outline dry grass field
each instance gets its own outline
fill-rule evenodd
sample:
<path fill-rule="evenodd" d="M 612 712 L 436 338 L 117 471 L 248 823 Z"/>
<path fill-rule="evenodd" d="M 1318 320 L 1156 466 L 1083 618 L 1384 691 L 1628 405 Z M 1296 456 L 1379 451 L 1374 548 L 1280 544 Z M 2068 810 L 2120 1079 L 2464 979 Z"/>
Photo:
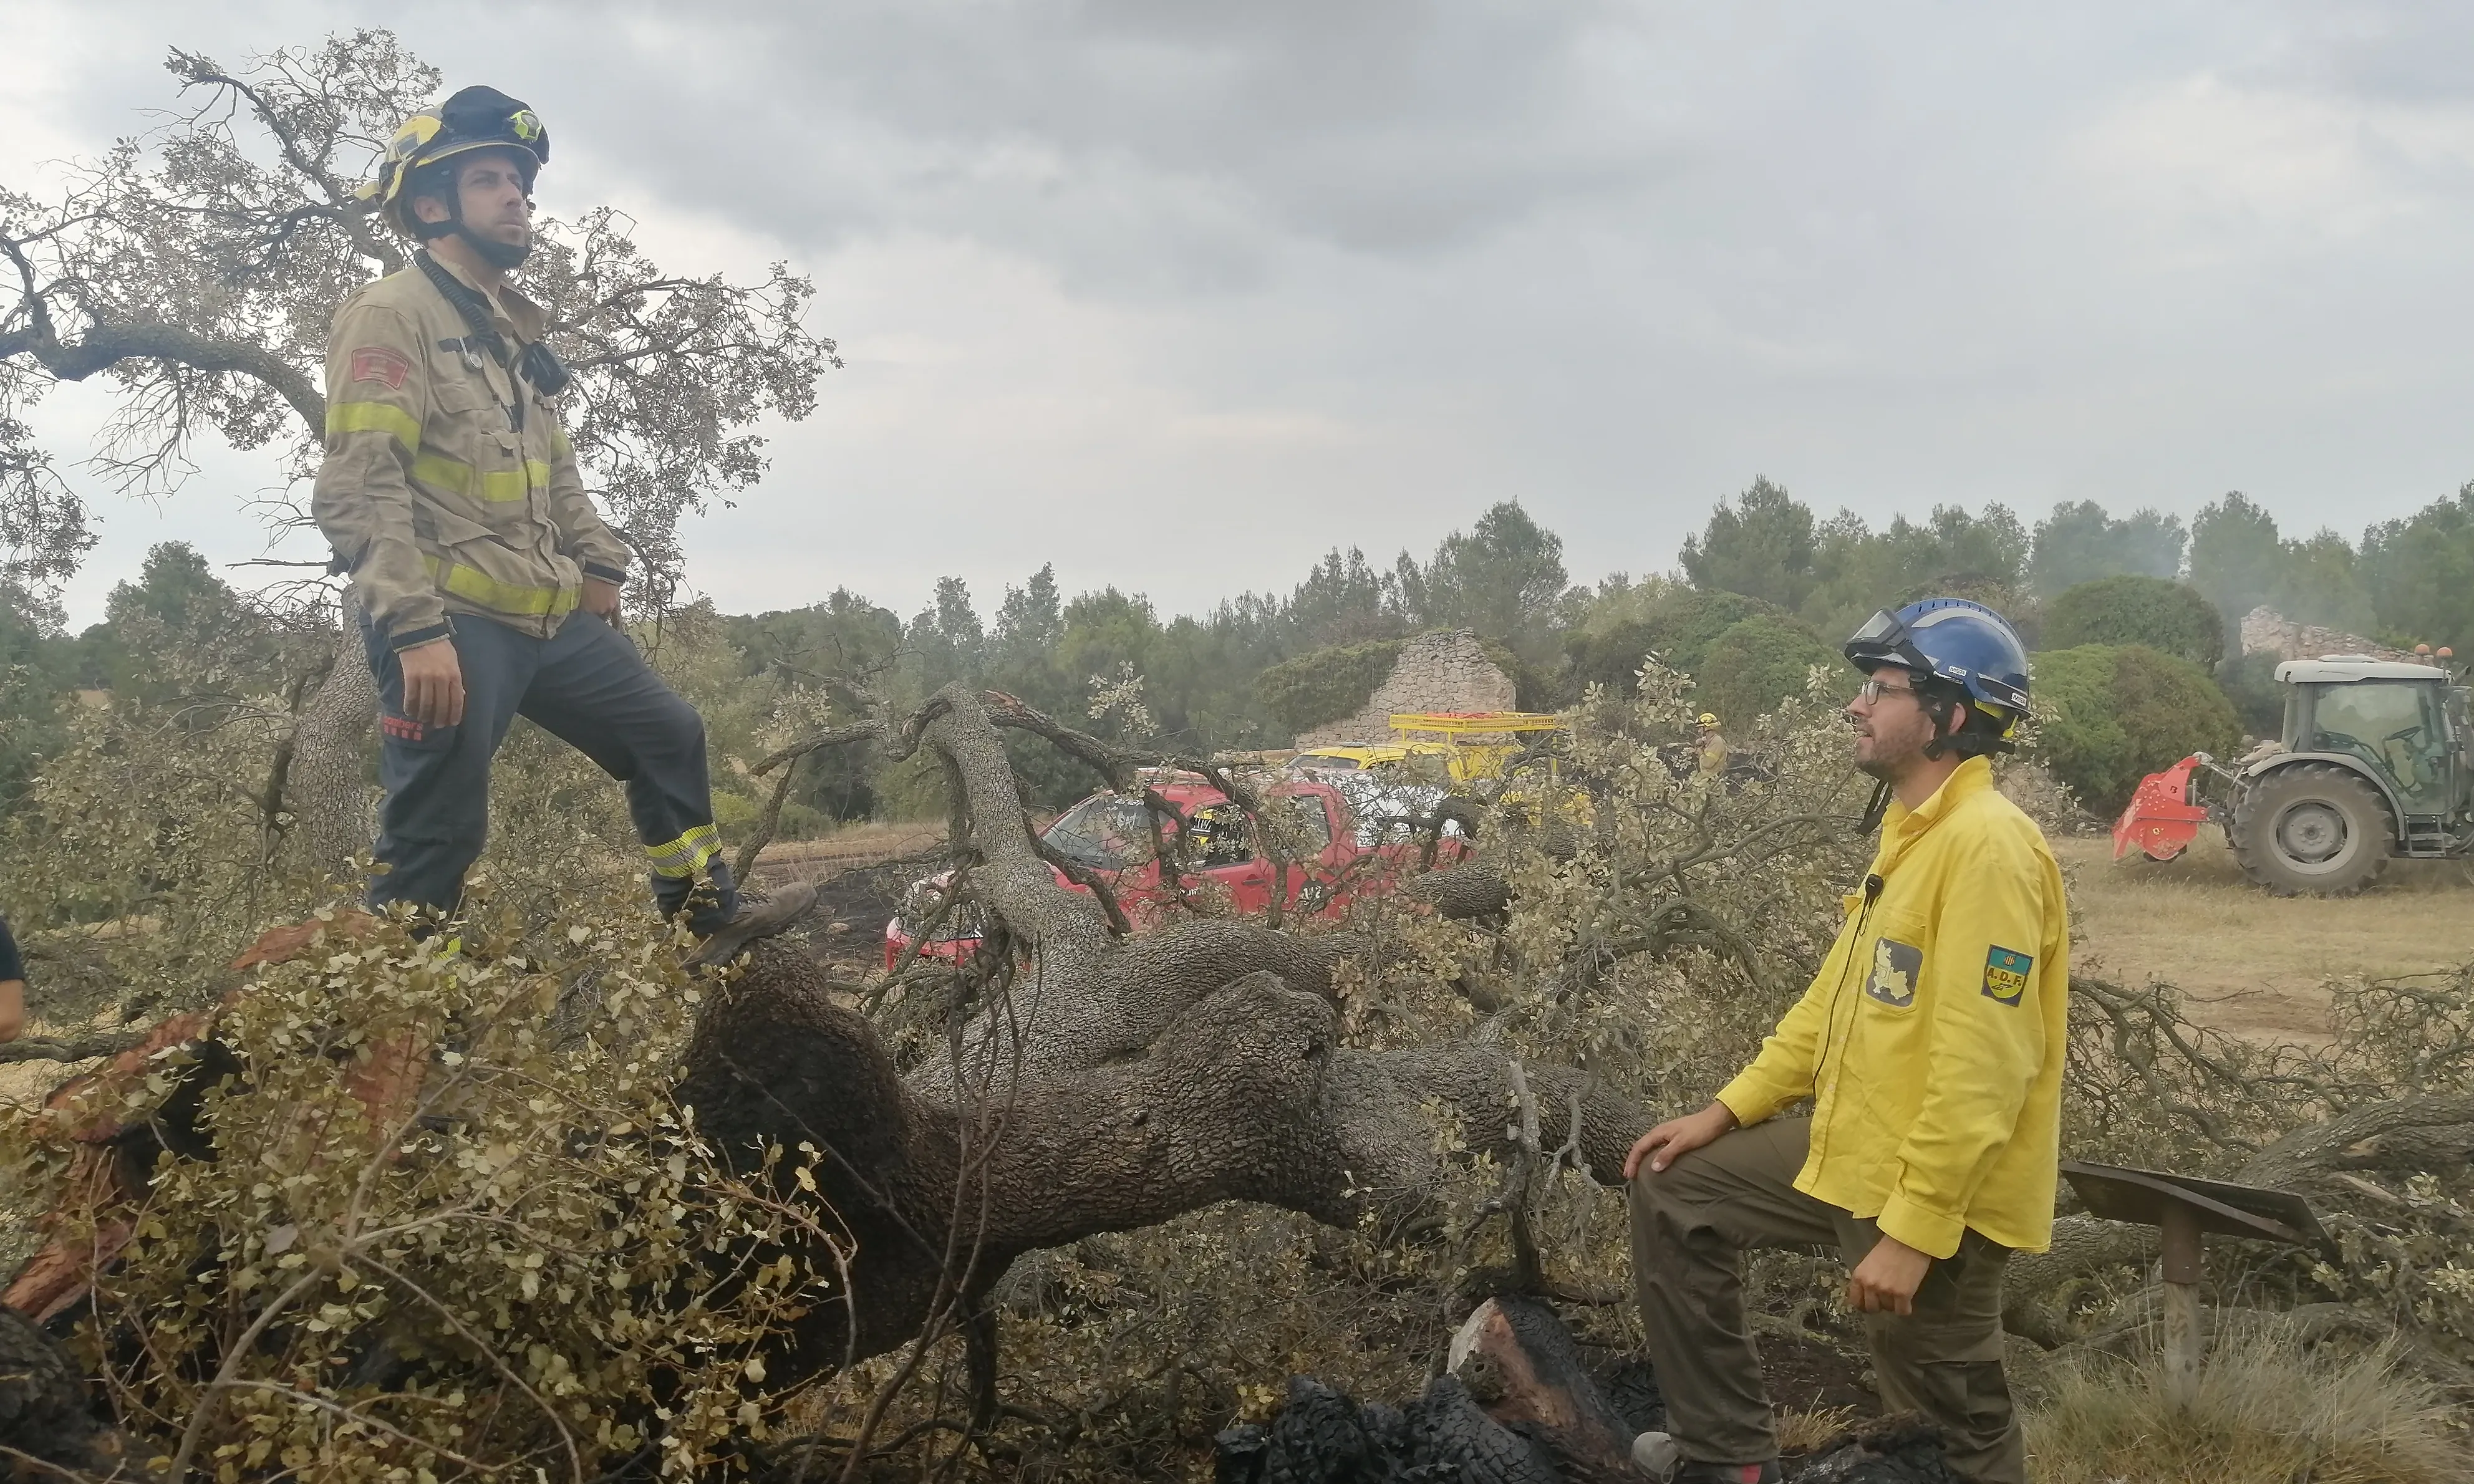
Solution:
<path fill-rule="evenodd" d="M 943 822 L 893 821 L 848 824 L 812 839 L 782 841 L 766 845 L 759 859 L 760 869 L 777 869 L 792 879 L 817 879 L 844 869 L 923 852 L 942 840 L 945 832 Z"/>
<path fill-rule="evenodd" d="M 2385 977 L 2448 967 L 2474 959 L 2474 876 L 2462 864 L 2395 863 L 2369 892 L 2341 899 L 2275 898 L 2245 881 L 2216 827 L 2210 826 L 2178 861 L 2155 864 L 2136 855 L 2116 864 L 2108 836 L 2054 841 L 2069 880 L 2077 942 L 2074 968 L 2133 984 L 2158 978 L 2178 985 L 2189 998 L 2193 1019 L 2218 1028 L 2270 1039 L 2313 1040 L 2325 1036 L 2326 981 L 2343 976 Z"/>

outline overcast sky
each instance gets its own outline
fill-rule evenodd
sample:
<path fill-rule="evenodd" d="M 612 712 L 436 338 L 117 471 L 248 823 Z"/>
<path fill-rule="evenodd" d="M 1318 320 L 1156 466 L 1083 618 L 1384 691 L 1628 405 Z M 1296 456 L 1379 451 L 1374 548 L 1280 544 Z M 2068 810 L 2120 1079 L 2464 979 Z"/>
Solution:
<path fill-rule="evenodd" d="M 2001 499 L 2030 520 L 2062 499 L 2188 512 L 2238 487 L 2299 529 L 2403 515 L 2474 476 L 2474 6 L 2170 0 L 2074 4 L 1288 3 L 842 3 L 339 6 L 0 1 L 0 181 L 40 183 L 42 161 L 95 153 L 172 96 L 159 59 L 175 43 L 225 61 L 362 25 L 390 25 L 458 85 L 485 81 L 534 104 L 558 141 L 538 194 L 550 213 L 621 205 L 667 267 L 747 270 L 784 256 L 816 280 L 812 328 L 842 344 L 813 418 L 778 430 L 764 485 L 690 531 L 691 579 L 731 612 L 801 604 L 843 584 L 908 614 L 946 572 L 968 578 L 982 610 L 1046 559 L 1069 592 L 1113 582 L 1184 612 L 1244 588 L 1287 587 L 1328 546 L 1418 550 L 1508 497 L 1563 535 L 1574 577 L 1665 569 L 1714 500 L 1764 473 L 1825 511 L 1845 505 L 1873 518 Z M 106 541 L 69 596 L 81 623 L 153 542 L 179 536 L 232 561 L 263 545 L 241 504 L 272 476 L 263 460 L 209 451 L 193 485 L 159 509 L 100 495 Z M 80 456 L 99 394 L 82 388 L 46 404 L 45 433 Z"/>

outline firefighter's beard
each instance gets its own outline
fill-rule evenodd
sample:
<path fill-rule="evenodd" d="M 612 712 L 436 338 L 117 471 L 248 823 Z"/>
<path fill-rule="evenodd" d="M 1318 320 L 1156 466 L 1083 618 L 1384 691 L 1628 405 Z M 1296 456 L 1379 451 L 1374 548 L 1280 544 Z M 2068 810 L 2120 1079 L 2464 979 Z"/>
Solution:
<path fill-rule="evenodd" d="M 1856 720 L 1855 766 L 1860 773 L 1894 786 L 1927 763 L 1923 748 L 1932 736 L 1932 722 L 1919 708 L 1909 707 L 1909 715 L 1898 718 L 1876 717 Z"/>
<path fill-rule="evenodd" d="M 528 226 L 513 243 L 499 241 L 469 228 L 460 228 L 460 233 L 482 259 L 503 273 L 519 268 L 528 257 L 532 247 L 532 237 Z"/>

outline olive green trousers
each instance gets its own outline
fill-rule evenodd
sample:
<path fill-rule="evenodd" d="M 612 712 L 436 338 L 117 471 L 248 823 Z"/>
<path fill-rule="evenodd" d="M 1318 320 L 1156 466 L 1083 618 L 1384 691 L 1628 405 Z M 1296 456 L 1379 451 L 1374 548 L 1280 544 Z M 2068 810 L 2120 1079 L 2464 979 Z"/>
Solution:
<path fill-rule="evenodd" d="M 1668 1429 L 1690 1459 L 1717 1463 L 1759 1463 L 1778 1456 L 1775 1424 L 1744 1311 L 1740 1253 L 1754 1248 L 1835 1248 L 1852 1270 L 1880 1237 L 1876 1225 L 1793 1188 L 1807 1154 L 1809 1121 L 1782 1118 L 1733 1131 L 1653 1175 L 1645 1163 L 1630 1188 L 1634 1278 L 1653 1365 L 1668 1409 Z M 1953 1470 L 1983 1484 L 2025 1484 L 2025 1448 L 2002 1371 L 2001 1281 L 2008 1252 L 1970 1229 L 1953 1257 L 1936 1261 L 1914 1298 L 1914 1313 L 1865 1315 L 1878 1389 L 1886 1411 L 1915 1413 L 1943 1429 Z"/>

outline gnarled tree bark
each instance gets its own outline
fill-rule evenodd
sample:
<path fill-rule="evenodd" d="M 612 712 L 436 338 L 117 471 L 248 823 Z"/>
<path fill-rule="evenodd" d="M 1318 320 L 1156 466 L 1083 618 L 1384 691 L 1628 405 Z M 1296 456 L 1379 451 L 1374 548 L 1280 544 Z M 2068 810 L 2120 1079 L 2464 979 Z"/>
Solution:
<path fill-rule="evenodd" d="M 1499 1145 L 1512 1100 L 1511 1052 L 1492 1034 L 1410 1050 L 1370 1053 L 1341 1046 L 1329 990 L 1332 968 L 1359 941 L 1344 934 L 1306 938 L 1244 922 L 1201 919 L 1131 939 L 1113 937 L 1096 901 L 1062 887 L 1030 841 L 1010 766 L 979 697 L 955 687 L 938 694 L 917 735 L 961 780 L 978 901 L 1031 957 L 1004 1003 L 981 1011 L 957 1033 L 951 1052 L 900 1078 L 865 1018 L 833 1005 L 821 970 L 786 947 L 766 944 L 698 1023 L 682 1092 L 706 1131 L 751 1170 L 764 1144 L 825 1150 L 827 1197 L 858 1241 L 850 1292 L 815 1308 L 770 1374 L 786 1383 L 903 1343 L 928 1323 L 956 1251 L 972 1251 L 965 1307 L 1020 1253 L 1103 1231 L 1133 1229 L 1225 1200 L 1254 1200 L 1345 1226 L 1385 1200 L 1422 1204 L 1444 1175 L 1427 1107 L 1438 1103 L 1461 1111 L 1472 1147 Z M 1646 1115 L 1567 1069 L 1526 1067 L 1547 1147 L 1572 1140 L 1594 1178 L 1612 1184 Z"/>
<path fill-rule="evenodd" d="M 331 879 L 343 881 L 354 857 L 372 850 L 375 837 L 364 761 L 373 740 L 377 694 L 360 629 L 360 604 L 347 586 L 333 661 L 320 688 L 296 717 L 283 806 L 295 817 L 291 834 L 300 865 Z"/>

